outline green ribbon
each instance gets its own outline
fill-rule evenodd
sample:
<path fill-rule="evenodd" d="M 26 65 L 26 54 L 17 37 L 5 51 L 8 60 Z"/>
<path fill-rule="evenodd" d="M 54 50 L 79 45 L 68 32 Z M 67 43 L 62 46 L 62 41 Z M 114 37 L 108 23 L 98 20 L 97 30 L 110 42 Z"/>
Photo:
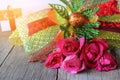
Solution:
<path fill-rule="evenodd" d="M 106 31 L 100 30 L 98 35 L 95 36 L 95 38 L 101 38 L 107 40 L 107 42 L 111 45 L 115 47 L 120 48 L 120 34 L 115 32 Z"/>

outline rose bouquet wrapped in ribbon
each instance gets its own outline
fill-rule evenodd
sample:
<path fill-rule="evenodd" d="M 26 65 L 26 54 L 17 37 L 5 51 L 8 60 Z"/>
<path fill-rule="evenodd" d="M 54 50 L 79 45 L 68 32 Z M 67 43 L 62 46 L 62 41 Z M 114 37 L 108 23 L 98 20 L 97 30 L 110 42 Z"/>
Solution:
<path fill-rule="evenodd" d="M 117 61 L 110 53 L 110 46 L 120 48 L 120 9 L 119 11 L 120 5 L 120 1 L 118 0 L 98 0 L 100 1 L 92 0 L 69 0 L 71 1 L 63 0 L 59 0 L 62 2 L 67 6 L 63 6 L 59 4 L 49 4 L 51 8 L 46 10 L 41 11 L 27 16 L 17 20 L 17 28 L 9 38 L 9 40 L 12 44 L 17 45 L 23 45 L 25 50 L 25 52 L 32 53 L 33 56 L 32 56 L 30 60 L 31 62 L 38 61 L 42 62 L 40 61 L 46 60 L 45 62 L 45 66 L 49 68 L 61 68 L 61 69 L 73 74 L 77 73 L 90 68 L 95 68 L 96 70 L 103 71 L 107 71 L 112 70 L 117 68 Z"/>

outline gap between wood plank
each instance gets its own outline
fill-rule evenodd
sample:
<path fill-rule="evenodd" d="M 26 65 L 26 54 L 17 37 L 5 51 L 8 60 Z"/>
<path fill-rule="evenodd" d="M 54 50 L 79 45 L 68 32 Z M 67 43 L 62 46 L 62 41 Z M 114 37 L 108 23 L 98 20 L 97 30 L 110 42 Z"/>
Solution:
<path fill-rule="evenodd" d="M 13 49 L 15 47 L 13 46 L 12 46 L 6 57 L 5 57 L 3 61 L 0 65 L 0 67 L 1 67 L 3 63 L 4 63 L 6 59 L 9 55 Z"/>
<path fill-rule="evenodd" d="M 57 68 L 56 80 L 58 80 L 58 74 L 59 70 Z"/>

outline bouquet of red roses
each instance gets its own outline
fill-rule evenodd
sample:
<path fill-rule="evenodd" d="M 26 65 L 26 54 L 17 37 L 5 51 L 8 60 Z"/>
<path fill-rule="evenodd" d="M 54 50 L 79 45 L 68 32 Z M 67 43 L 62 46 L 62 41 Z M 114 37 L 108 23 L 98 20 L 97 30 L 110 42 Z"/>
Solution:
<path fill-rule="evenodd" d="M 104 40 L 99 38 L 93 39 L 87 42 L 86 44 L 85 39 L 84 37 L 83 37 L 78 40 L 77 40 L 74 38 L 61 39 L 57 44 L 57 49 L 51 53 L 50 54 L 47 59 L 45 63 L 46 67 L 51 68 L 58 68 L 60 67 L 61 69 L 66 71 L 70 73 L 77 73 L 86 69 L 91 68 L 95 68 L 96 70 L 103 71 L 108 71 L 114 69 L 116 69 L 117 65 L 117 62 L 113 56 L 108 52 L 109 48 L 108 43 Z"/>

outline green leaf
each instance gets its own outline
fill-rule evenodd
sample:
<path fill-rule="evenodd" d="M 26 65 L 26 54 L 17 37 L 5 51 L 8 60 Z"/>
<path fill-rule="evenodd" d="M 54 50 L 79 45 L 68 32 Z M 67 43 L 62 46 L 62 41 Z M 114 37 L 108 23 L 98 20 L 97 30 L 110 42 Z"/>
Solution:
<path fill-rule="evenodd" d="M 64 6 L 57 4 L 49 4 L 60 16 L 67 19 L 68 17 L 68 12 Z"/>
<path fill-rule="evenodd" d="M 98 7 L 94 7 L 96 8 L 91 9 L 93 8 L 89 8 L 82 12 L 81 14 L 87 17 L 88 19 L 93 18 L 96 13 L 99 9 Z"/>
<path fill-rule="evenodd" d="M 99 9 L 99 7 L 95 7 L 93 10 L 93 11 L 94 16 Z"/>
<path fill-rule="evenodd" d="M 75 4 L 75 0 L 70 0 L 72 6 L 74 9 L 76 5 Z"/>
<path fill-rule="evenodd" d="M 59 0 L 62 2 L 67 6 L 69 7 L 72 12 L 74 12 L 78 10 L 83 2 L 83 0 L 70 0 L 70 2 L 69 2 L 66 0 Z"/>
<path fill-rule="evenodd" d="M 91 14 L 93 12 L 91 8 L 88 8 L 88 9 L 84 11 L 81 13 L 82 15 L 88 17 L 86 18 L 91 18 L 95 15 Z"/>
<path fill-rule="evenodd" d="M 120 14 L 114 14 L 116 15 L 108 16 L 99 17 L 99 21 L 112 22 L 120 22 Z"/>
<path fill-rule="evenodd" d="M 86 41 L 93 38 L 95 34 L 96 36 L 99 32 L 100 31 L 93 29 L 97 26 L 98 28 L 98 23 L 87 23 L 89 24 L 84 24 L 86 25 L 82 26 L 82 28 L 78 28 L 80 27 L 74 29 L 75 34 L 76 34 L 78 39 L 81 37 L 85 37 L 86 39 Z"/>
<path fill-rule="evenodd" d="M 73 13 L 74 11 L 74 7 L 73 9 L 72 4 L 71 6 L 67 0 L 59 0 L 62 2 L 68 7 L 69 7 L 69 8 Z"/>
<path fill-rule="evenodd" d="M 78 11 L 77 10 L 76 0 L 70 0 L 72 8 L 72 12 Z"/>
<path fill-rule="evenodd" d="M 98 34 L 99 31 L 91 28 L 86 30 L 89 31 L 89 32 L 94 34 Z"/>
<path fill-rule="evenodd" d="M 76 3 L 77 11 L 79 9 L 83 2 L 83 0 L 78 0 L 76 1 L 77 5 Z"/>
<path fill-rule="evenodd" d="M 68 25 L 60 25 L 60 29 L 64 32 L 63 34 L 65 39 L 66 38 L 70 37 L 70 33 L 69 30 L 70 26 Z"/>
<path fill-rule="evenodd" d="M 72 7 L 74 10 L 74 12 L 78 10 L 83 2 L 83 0 L 70 0 Z"/>

